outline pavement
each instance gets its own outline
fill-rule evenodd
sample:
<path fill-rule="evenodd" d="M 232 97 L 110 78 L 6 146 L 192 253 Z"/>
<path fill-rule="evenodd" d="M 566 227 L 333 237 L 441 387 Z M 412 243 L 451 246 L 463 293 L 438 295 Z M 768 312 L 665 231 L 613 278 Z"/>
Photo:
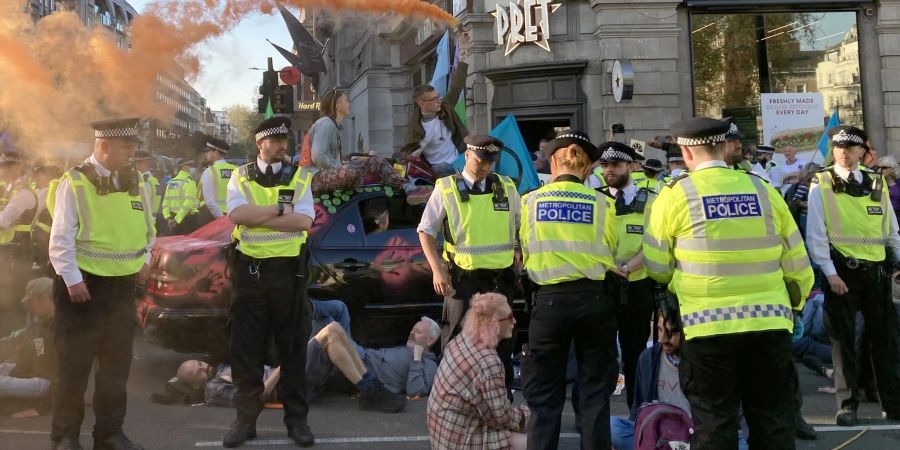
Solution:
<path fill-rule="evenodd" d="M 221 448 L 221 438 L 235 417 L 232 409 L 202 406 L 158 405 L 149 401 L 151 392 L 159 392 L 181 362 L 201 355 L 181 354 L 156 348 L 137 338 L 129 386 L 129 407 L 125 425 L 126 434 L 147 449 L 178 449 Z M 409 401 L 406 410 L 398 415 L 358 411 L 355 400 L 347 396 L 334 395 L 318 399 L 312 404 L 309 421 L 317 440 L 316 447 L 342 449 L 428 449 L 424 400 Z M 817 392 L 817 387 L 827 385 L 827 380 L 798 365 L 804 396 L 803 416 L 820 431 L 817 441 L 797 441 L 797 449 L 834 449 L 862 432 L 858 438 L 842 448 L 848 450 L 874 449 L 883 450 L 900 448 L 900 424 L 887 422 L 881 419 L 879 405 L 872 403 L 861 404 L 860 412 L 861 426 L 853 429 L 833 427 L 834 401 L 832 395 Z M 25 419 L 0 418 L 0 450 L 49 449 L 49 416 Z M 280 410 L 265 410 L 258 421 L 258 439 L 249 442 L 244 448 L 284 449 L 297 448 L 287 439 Z M 571 405 L 567 403 L 563 416 L 560 448 L 573 450 L 579 447 Z M 81 443 L 88 450 L 92 444 L 90 433 L 94 416 L 88 410 L 82 430 Z M 624 395 L 612 397 L 611 408 L 614 415 L 627 415 Z M 522 402 L 518 393 L 516 402 Z"/>

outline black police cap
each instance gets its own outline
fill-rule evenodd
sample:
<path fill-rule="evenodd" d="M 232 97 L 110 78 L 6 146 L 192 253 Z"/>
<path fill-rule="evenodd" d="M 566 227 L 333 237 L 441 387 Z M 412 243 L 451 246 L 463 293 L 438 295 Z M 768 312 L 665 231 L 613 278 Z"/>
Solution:
<path fill-rule="evenodd" d="M 230 145 L 223 140 L 217 138 L 211 137 L 206 138 L 205 150 L 208 151 L 213 150 L 217 151 L 221 153 L 227 153 L 230 149 Z"/>
<path fill-rule="evenodd" d="M 623 143 L 614 141 L 609 141 L 598 145 L 600 153 L 600 162 L 631 162 L 645 159 L 635 151 L 635 149 Z"/>
<path fill-rule="evenodd" d="M 719 120 L 707 117 L 696 117 L 691 119 L 678 122 L 672 125 L 671 129 L 672 133 L 676 138 L 676 144 L 682 146 L 697 146 L 713 144 L 724 142 L 730 127 L 729 123 Z"/>
<path fill-rule="evenodd" d="M 502 141 L 489 135 L 470 135 L 463 139 L 468 151 L 469 150 L 476 154 L 479 158 L 491 161 L 495 161 L 499 155 L 504 145 Z"/>
<path fill-rule="evenodd" d="M 90 125 L 94 132 L 95 138 L 102 139 L 109 139 L 114 138 L 130 140 L 138 140 L 138 134 L 139 130 L 140 118 L 125 118 L 121 119 L 111 119 L 91 123 Z"/>
<path fill-rule="evenodd" d="M 657 171 L 663 171 L 663 166 L 661 161 L 655 158 L 651 158 L 646 160 L 646 162 L 641 166 L 646 169 Z"/>
<path fill-rule="evenodd" d="M 292 124 L 291 119 L 284 117 L 274 117 L 264 120 L 255 128 L 254 132 L 255 140 L 257 141 L 269 138 L 286 138 L 290 133 L 290 129 Z"/>
<path fill-rule="evenodd" d="M 833 147 L 847 148 L 856 145 L 863 146 L 866 150 L 870 150 L 866 142 L 868 138 L 867 134 L 861 129 L 857 127 L 846 125 L 843 125 L 832 128 L 829 133 Z"/>
<path fill-rule="evenodd" d="M 560 132 L 553 140 L 549 141 L 543 152 L 543 156 L 548 160 L 558 149 L 565 148 L 571 145 L 577 145 L 586 151 L 591 162 L 597 161 L 600 156 L 600 151 L 595 145 L 591 143 L 589 136 L 583 132 L 575 130 L 568 130 Z"/>
<path fill-rule="evenodd" d="M 729 128 L 725 135 L 725 141 L 731 141 L 743 139 L 745 136 L 741 132 L 735 122 L 733 117 L 726 117 L 721 120 L 729 124 Z"/>

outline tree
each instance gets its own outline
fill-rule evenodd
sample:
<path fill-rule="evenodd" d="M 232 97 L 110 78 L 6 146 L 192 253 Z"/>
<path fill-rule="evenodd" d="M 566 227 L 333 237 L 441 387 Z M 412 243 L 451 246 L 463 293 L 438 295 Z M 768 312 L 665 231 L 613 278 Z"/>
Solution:
<path fill-rule="evenodd" d="M 234 104 L 225 109 L 229 121 L 237 130 L 238 140 L 231 145 L 230 155 L 236 157 L 244 157 L 249 154 L 256 153 L 256 146 L 253 137 L 253 131 L 257 125 L 262 120 L 262 116 L 249 106 L 241 104 Z"/>

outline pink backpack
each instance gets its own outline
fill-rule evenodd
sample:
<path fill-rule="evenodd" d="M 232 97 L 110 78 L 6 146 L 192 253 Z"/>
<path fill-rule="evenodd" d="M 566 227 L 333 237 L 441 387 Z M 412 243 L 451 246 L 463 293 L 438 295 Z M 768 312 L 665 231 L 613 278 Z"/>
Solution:
<path fill-rule="evenodd" d="M 691 436 L 693 432 L 693 424 L 690 415 L 682 409 L 672 404 L 659 402 L 653 402 L 642 405 L 638 411 L 634 432 L 634 450 L 689 450 Z"/>

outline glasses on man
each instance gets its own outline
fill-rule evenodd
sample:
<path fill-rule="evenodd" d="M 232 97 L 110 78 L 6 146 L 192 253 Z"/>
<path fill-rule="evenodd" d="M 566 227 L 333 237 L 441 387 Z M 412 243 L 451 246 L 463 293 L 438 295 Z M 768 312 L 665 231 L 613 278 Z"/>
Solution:
<path fill-rule="evenodd" d="M 420 100 L 427 103 L 432 102 L 436 102 L 440 100 L 440 98 L 436 96 L 435 97 L 427 98 L 423 98 Z"/>
<path fill-rule="evenodd" d="M 511 312 L 508 317 L 502 318 L 503 319 L 498 319 L 498 322 L 502 322 L 515 320 L 514 319 L 514 314 L 515 313 Z"/>

